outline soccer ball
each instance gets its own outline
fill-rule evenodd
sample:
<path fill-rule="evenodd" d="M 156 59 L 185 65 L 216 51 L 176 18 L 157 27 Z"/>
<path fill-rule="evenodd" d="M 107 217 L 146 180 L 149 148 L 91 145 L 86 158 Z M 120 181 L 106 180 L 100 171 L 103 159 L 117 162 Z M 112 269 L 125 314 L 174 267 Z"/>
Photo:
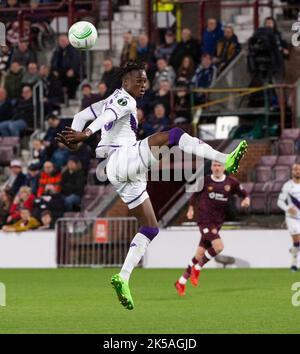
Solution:
<path fill-rule="evenodd" d="M 95 27 L 92 23 L 85 21 L 81 21 L 74 23 L 70 28 L 68 34 L 69 41 L 72 46 L 78 49 L 83 50 L 87 50 L 93 47 L 94 46 L 97 39 L 97 31 Z"/>

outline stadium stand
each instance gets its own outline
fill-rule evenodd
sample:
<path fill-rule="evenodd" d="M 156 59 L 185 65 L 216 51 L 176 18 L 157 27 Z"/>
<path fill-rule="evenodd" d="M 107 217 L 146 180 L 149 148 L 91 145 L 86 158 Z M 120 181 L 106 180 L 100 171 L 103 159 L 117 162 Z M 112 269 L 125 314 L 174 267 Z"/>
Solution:
<path fill-rule="evenodd" d="M 86 212 L 97 216 L 100 209 L 103 216 L 111 209 L 119 207 L 120 202 L 108 183 L 97 181 L 96 173 L 98 162 L 94 154 L 97 139 L 82 146 L 79 152 L 72 154 L 54 141 L 54 137 L 80 109 L 108 95 L 118 67 L 129 59 L 141 58 L 146 61 L 149 80 L 148 88 L 143 101 L 139 102 L 139 137 L 143 138 L 155 132 L 177 125 L 198 136 L 208 136 L 213 146 L 229 149 L 236 138 L 248 138 L 254 149 L 257 139 L 267 139 L 265 156 L 252 155 L 251 166 L 243 171 L 242 180 L 252 199 L 251 212 L 256 213 L 278 213 L 276 198 L 284 181 L 289 178 L 291 165 L 298 159 L 300 137 L 297 122 L 296 92 L 300 88 L 295 83 L 300 76 L 300 71 L 294 71 L 291 80 L 292 63 L 298 59 L 299 51 L 290 45 L 286 23 L 291 23 L 290 14 L 276 2 L 273 12 L 266 6 L 260 8 L 260 13 L 254 12 L 254 18 L 248 8 L 242 8 L 238 14 L 223 9 L 224 1 L 205 3 L 206 10 L 200 8 L 201 19 L 195 24 L 191 10 L 195 4 L 182 1 L 181 8 L 185 15 L 180 34 L 175 27 L 150 28 L 153 12 L 146 13 L 147 21 L 143 21 L 143 11 L 149 11 L 149 6 L 143 9 L 139 0 L 116 2 L 107 1 L 86 1 L 85 5 L 74 2 L 78 19 L 85 18 L 97 25 L 100 39 L 93 50 L 83 55 L 72 49 L 65 35 L 67 15 L 74 22 L 72 9 L 65 1 L 49 2 L 33 6 L 22 4 L 21 10 L 18 1 L 12 1 L 0 7 L 0 13 L 10 14 L 6 17 L 9 27 L 8 46 L 1 49 L 0 58 L 1 86 L 0 93 L 0 168 L 5 172 L 13 159 L 18 158 L 22 160 L 24 173 L 28 173 L 28 181 L 41 175 L 45 160 L 54 162 L 59 173 L 65 174 L 67 161 L 76 155 L 82 166 L 86 185 L 77 210 L 72 211 L 82 215 Z M 150 194 L 157 214 L 164 224 L 183 222 L 181 216 L 187 204 L 183 197 L 184 182 L 179 186 L 170 181 L 170 193 L 155 194 L 155 185 L 149 184 Z M 9 136 L 1 128 L 2 122 L 11 121 L 14 125 L 17 117 L 26 121 L 26 113 L 31 107 L 31 121 L 20 132 L 20 136 Z M 269 65 L 274 58 L 258 46 L 266 38 L 274 44 L 269 53 L 280 53 L 280 72 L 270 72 Z M 233 127 L 221 145 L 217 139 L 227 116 L 238 116 L 238 124 Z M 32 106 L 24 105 L 24 98 L 20 101 L 26 83 L 32 89 Z M 175 213 L 169 212 L 177 202 L 180 206 Z M 124 214 L 124 208 L 120 207 L 120 216 Z M 275 19 L 269 17 L 272 12 Z M 258 62 L 259 57 L 264 65 Z"/>

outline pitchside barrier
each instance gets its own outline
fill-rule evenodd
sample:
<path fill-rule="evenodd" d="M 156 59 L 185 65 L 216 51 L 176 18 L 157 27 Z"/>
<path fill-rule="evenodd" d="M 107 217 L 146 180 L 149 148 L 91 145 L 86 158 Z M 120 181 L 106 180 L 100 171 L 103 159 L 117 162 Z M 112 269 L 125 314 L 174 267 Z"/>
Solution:
<path fill-rule="evenodd" d="M 58 267 L 97 267 L 112 266 L 117 267 L 121 266 L 125 259 L 131 241 L 133 237 L 137 232 L 138 228 L 137 220 L 134 218 L 89 218 L 85 217 L 83 218 L 63 218 L 58 220 L 56 224 L 57 246 L 57 263 Z"/>

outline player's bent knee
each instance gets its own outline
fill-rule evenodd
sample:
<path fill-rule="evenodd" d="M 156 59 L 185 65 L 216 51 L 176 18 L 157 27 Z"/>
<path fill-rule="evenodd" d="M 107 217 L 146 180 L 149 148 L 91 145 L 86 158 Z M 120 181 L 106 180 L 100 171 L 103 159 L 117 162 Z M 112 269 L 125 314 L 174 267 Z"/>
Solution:
<path fill-rule="evenodd" d="M 157 227 L 146 227 L 144 226 L 139 229 L 139 233 L 143 234 L 145 236 L 151 241 L 157 236 L 159 232 L 159 228 Z"/>
<path fill-rule="evenodd" d="M 181 137 L 185 132 L 183 129 L 176 127 L 174 128 L 172 128 L 169 132 L 169 145 L 178 145 Z"/>

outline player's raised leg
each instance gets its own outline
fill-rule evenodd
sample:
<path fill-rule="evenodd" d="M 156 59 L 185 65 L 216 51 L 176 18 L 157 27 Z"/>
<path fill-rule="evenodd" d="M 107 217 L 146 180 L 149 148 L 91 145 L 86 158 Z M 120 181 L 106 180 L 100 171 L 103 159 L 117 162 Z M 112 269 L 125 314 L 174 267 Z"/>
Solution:
<path fill-rule="evenodd" d="M 229 173 L 236 173 L 239 167 L 239 163 L 245 154 L 247 150 L 247 143 L 244 139 L 234 151 L 229 154 L 225 154 L 218 151 L 214 149 L 203 141 L 195 137 L 190 136 L 190 135 L 180 128 L 176 127 L 166 132 L 160 132 L 154 134 L 148 138 L 148 142 L 150 147 L 159 147 L 167 145 L 177 145 L 183 151 L 188 153 L 192 153 L 196 155 L 210 160 L 214 160 L 219 162 L 225 165 L 225 170 Z"/>
<path fill-rule="evenodd" d="M 176 281 L 175 286 L 176 289 L 179 295 L 181 296 L 185 295 L 185 287 L 188 280 L 192 275 L 193 278 L 197 277 L 197 282 L 198 280 L 197 271 L 195 273 L 195 268 L 196 266 L 200 267 L 199 262 L 202 258 L 203 257 L 205 252 L 205 248 L 200 246 L 198 246 L 196 253 L 196 254 L 191 260 L 182 276 Z M 199 269 L 198 273 L 200 273 Z M 194 286 L 193 282 L 192 283 Z"/>
<path fill-rule="evenodd" d="M 156 237 L 159 232 L 158 224 L 156 218 L 150 199 L 148 197 L 144 202 L 135 208 L 131 209 L 131 213 L 137 218 L 139 225 L 144 225 L 139 228 L 138 232 L 133 238 L 127 255 L 121 270 L 119 274 L 114 275 L 111 279 L 111 283 L 115 290 L 121 304 L 126 308 L 130 310 L 134 309 L 134 303 L 129 286 L 129 281 L 132 271 L 139 263 L 146 251 L 151 241 Z"/>

